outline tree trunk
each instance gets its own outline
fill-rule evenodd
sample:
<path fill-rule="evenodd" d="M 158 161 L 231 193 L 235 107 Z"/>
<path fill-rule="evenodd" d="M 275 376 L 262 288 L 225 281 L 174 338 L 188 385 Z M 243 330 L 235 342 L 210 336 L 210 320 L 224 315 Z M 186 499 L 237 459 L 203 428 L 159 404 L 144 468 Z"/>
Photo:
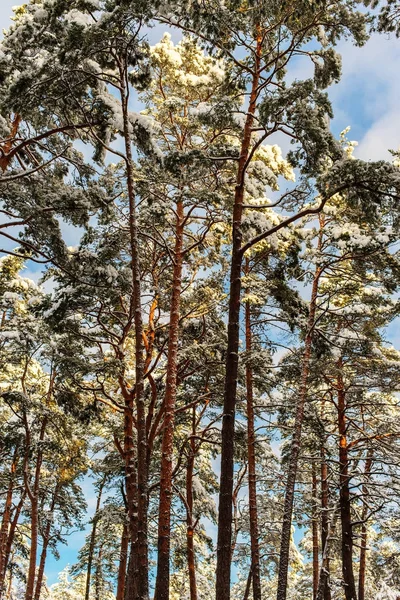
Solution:
<path fill-rule="evenodd" d="M 50 539 L 51 529 L 53 521 L 54 510 L 59 490 L 60 490 L 61 484 L 57 482 L 54 492 L 47 520 L 45 529 L 43 533 L 43 543 L 42 550 L 40 558 L 35 591 L 34 600 L 39 600 L 41 593 L 44 575 L 45 567 L 47 556 L 47 552 Z"/>
<path fill-rule="evenodd" d="M 50 532 L 50 526 L 46 525 L 46 531 L 43 537 L 43 545 L 39 563 L 39 567 L 37 575 L 36 585 L 35 589 L 34 600 L 39 600 L 40 598 L 42 587 L 44 575 L 45 565 L 47 557 L 47 551 L 49 542 Z"/>
<path fill-rule="evenodd" d="M 247 302 L 245 308 L 246 350 L 248 357 L 246 368 L 246 385 L 247 407 L 247 438 L 248 460 L 248 481 L 249 503 L 250 532 L 251 552 L 251 564 L 253 595 L 253 600 L 261 600 L 260 560 L 259 543 L 258 518 L 256 476 L 256 460 L 255 445 L 256 441 L 254 419 L 253 371 L 251 363 L 252 341 L 251 314 L 250 304 Z M 249 269 L 249 262 L 246 258 L 246 273 Z"/>
<path fill-rule="evenodd" d="M 10 558 L 14 539 L 16 530 L 21 512 L 23 507 L 26 495 L 26 492 L 24 491 L 17 506 L 13 517 L 11 523 L 9 532 L 7 538 L 5 549 L 3 569 L 1 576 L 5 586 L 6 573 Z M 0 598 L 2 597 L 0 593 Z"/>
<path fill-rule="evenodd" d="M 137 442 L 137 515 L 129 515 L 137 521 L 130 530 L 137 529 L 137 541 L 136 546 L 137 560 L 130 560 L 131 571 L 128 567 L 128 576 L 130 584 L 127 590 L 136 594 L 135 596 L 128 596 L 127 600 L 149 600 L 148 557 L 148 519 L 147 514 L 148 492 L 147 437 L 146 424 L 146 412 L 144 394 L 144 360 L 143 327 L 141 299 L 141 278 L 138 234 L 134 185 L 134 177 L 132 147 L 129 116 L 129 87 L 127 83 L 127 75 L 128 63 L 124 59 L 120 72 L 121 96 L 124 130 L 124 135 L 129 205 L 129 225 L 132 279 L 132 304 L 135 333 L 135 391 Z M 131 551 L 135 552 L 135 541 L 131 545 Z M 137 582 L 137 592 L 133 591 Z"/>
<path fill-rule="evenodd" d="M 95 600 L 102 600 L 102 547 L 100 547 L 96 563 L 97 561 L 95 576 Z"/>
<path fill-rule="evenodd" d="M 138 583 L 136 575 L 138 569 L 137 564 L 138 560 L 137 549 L 137 526 L 135 522 L 136 533 L 135 531 L 135 539 L 129 545 L 129 556 L 127 570 L 125 579 L 124 596 L 125 600 L 136 600 L 138 597 Z"/>
<path fill-rule="evenodd" d="M 250 593 L 252 581 L 252 569 L 250 566 L 248 577 L 247 576 L 246 586 L 243 598 L 243 600 L 249 600 Z"/>
<path fill-rule="evenodd" d="M 187 463 L 186 476 L 187 532 L 187 558 L 189 579 L 190 595 L 190 600 L 197 600 L 197 592 L 196 569 L 195 560 L 194 537 L 193 504 L 193 478 L 196 447 L 194 436 L 196 432 L 196 410 L 194 406 L 192 416 L 192 435 L 190 441 L 190 446 L 189 455 Z"/>
<path fill-rule="evenodd" d="M 86 585 L 85 590 L 85 600 L 89 600 L 90 596 L 91 578 L 91 574 L 93 562 L 94 553 L 96 541 L 96 536 L 98 513 L 100 509 L 102 494 L 105 483 L 105 479 L 103 479 L 100 484 L 98 493 L 97 498 L 95 512 L 94 514 L 92 528 L 89 546 L 88 562 L 87 567 Z"/>
<path fill-rule="evenodd" d="M 316 600 L 318 588 L 319 570 L 319 564 L 318 521 L 318 503 L 317 480 L 315 461 L 313 459 L 312 466 L 312 528 L 313 550 L 313 600 Z"/>
<path fill-rule="evenodd" d="M 38 499 L 36 495 L 31 501 L 30 535 L 30 545 L 29 564 L 26 587 L 25 600 L 33 600 L 35 578 L 36 572 L 36 564 L 38 544 Z"/>
<path fill-rule="evenodd" d="M 328 581 L 329 579 L 329 569 L 327 568 L 329 564 L 329 559 L 330 547 L 335 535 L 336 523 L 338 514 L 338 510 L 335 508 L 333 511 L 331 522 L 329 526 L 325 541 L 322 557 L 321 563 L 317 596 L 316 600 L 325 600 L 326 589 L 329 589 Z"/>
<path fill-rule="evenodd" d="M 324 564 L 325 576 L 325 583 L 323 591 L 323 600 L 331 600 L 331 594 L 329 582 L 330 562 L 328 550 L 325 554 L 325 547 L 326 549 L 329 530 L 329 499 L 328 476 L 328 468 L 325 457 L 325 451 L 323 445 L 321 448 L 321 546 L 323 555 L 326 554 Z"/>
<path fill-rule="evenodd" d="M 123 526 L 121 541 L 120 555 L 119 564 L 117 585 L 116 600 L 124 600 L 126 569 L 127 569 L 128 547 L 129 540 L 128 531 L 128 527 L 126 521 Z"/>
<path fill-rule="evenodd" d="M 353 569 L 353 535 L 351 517 L 351 505 L 349 483 L 350 478 L 349 471 L 349 464 L 347 438 L 346 399 L 342 371 L 342 358 L 338 362 L 338 425 L 339 439 L 340 493 L 339 497 L 340 501 L 341 529 L 342 539 L 341 543 L 342 557 L 342 570 L 345 596 L 346 600 L 357 600 L 355 581 Z"/>
<path fill-rule="evenodd" d="M 12 592 L 13 574 L 11 570 L 10 572 L 8 586 L 7 590 L 7 594 L 6 599 L 9 600 L 13 600 L 12 596 Z"/>
<path fill-rule="evenodd" d="M 241 249 L 242 241 L 241 223 L 242 223 L 245 177 L 251 142 L 252 130 L 259 91 L 259 82 L 262 47 L 262 35 L 258 27 L 254 70 L 249 104 L 241 147 L 236 182 L 232 228 L 232 250 L 229 301 L 228 332 L 223 414 L 221 438 L 221 470 L 218 511 L 218 530 L 216 580 L 216 600 L 230 600 L 231 562 L 232 530 L 232 499 L 233 487 L 235 418 L 238 366 L 241 277 L 242 255 Z"/>
<path fill-rule="evenodd" d="M 5 502 L 0 533 L 0 599 L 4 590 L 5 582 L 5 572 L 4 567 L 6 560 L 6 548 L 12 512 L 12 503 L 15 479 L 16 470 L 18 458 L 18 453 L 15 449 L 10 470 L 10 477 Z"/>
<path fill-rule="evenodd" d="M 367 542 L 367 530 L 366 521 L 368 513 L 368 505 L 367 501 L 368 495 L 368 480 L 370 476 L 373 456 L 373 450 L 370 448 L 367 453 L 367 457 L 365 463 L 364 475 L 366 479 L 362 489 L 363 497 L 363 506 L 361 518 L 362 522 L 361 531 L 361 543 L 360 552 L 359 571 L 358 594 L 358 600 L 365 600 L 365 586 L 366 564 Z"/>
<path fill-rule="evenodd" d="M 124 446 L 125 468 L 125 483 L 128 523 L 129 562 L 124 583 L 124 588 L 125 600 L 137 600 L 138 596 L 138 582 L 136 577 L 138 558 L 137 539 L 138 533 L 137 510 L 137 481 L 135 465 L 134 431 L 133 412 L 133 397 L 131 393 L 128 393 L 125 406 L 124 423 Z"/>
<path fill-rule="evenodd" d="M 301 439 L 304 410 L 308 389 L 308 382 L 316 309 L 316 303 L 318 291 L 319 279 L 322 271 L 320 266 L 317 264 L 314 276 L 312 287 L 306 336 L 302 362 L 300 387 L 296 407 L 294 431 L 292 437 L 284 504 L 279 561 L 277 596 L 277 600 L 286 600 L 287 596 L 287 583 L 289 567 L 289 559 L 293 506 L 299 456 L 301 447 Z M 320 230 L 318 244 L 319 251 L 322 246 L 323 224 L 323 216 L 320 216 Z"/>
<path fill-rule="evenodd" d="M 24 474 L 26 490 L 31 503 L 31 518 L 30 531 L 31 535 L 28 572 L 26 585 L 25 600 L 33 600 L 36 571 L 36 566 L 38 546 L 39 522 L 39 502 L 40 474 L 43 456 L 42 451 L 42 444 L 44 440 L 47 423 L 47 417 L 44 417 L 40 432 L 33 488 L 31 488 L 29 481 L 29 460 L 30 438 L 29 426 L 25 415 L 26 430 L 27 434 L 27 447 L 24 465 Z"/>
<path fill-rule="evenodd" d="M 177 384 L 177 363 L 179 336 L 180 306 L 182 279 L 183 251 L 184 219 L 184 208 L 182 200 L 178 200 L 176 207 L 176 222 L 172 292 L 170 312 L 166 386 L 164 404 L 164 414 L 160 479 L 159 519 L 158 526 L 158 540 L 157 573 L 154 600 L 169 600 L 170 554 L 170 533 L 172 490 L 173 455 L 174 447 L 175 411 Z"/>

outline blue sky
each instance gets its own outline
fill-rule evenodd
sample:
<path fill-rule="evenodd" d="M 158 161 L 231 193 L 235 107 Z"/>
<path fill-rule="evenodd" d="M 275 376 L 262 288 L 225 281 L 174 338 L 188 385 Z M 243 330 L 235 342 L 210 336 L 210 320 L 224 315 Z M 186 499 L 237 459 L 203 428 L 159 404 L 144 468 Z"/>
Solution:
<path fill-rule="evenodd" d="M 347 126 L 351 126 L 350 138 L 359 142 L 355 155 L 365 160 L 389 159 L 390 155 L 387 149 L 397 149 L 400 145 L 400 112 L 398 106 L 400 95 L 400 77 L 398 76 L 400 60 L 400 40 L 386 35 L 374 35 L 364 48 L 356 48 L 349 42 L 343 42 L 338 46 L 343 58 L 343 75 L 340 83 L 332 86 L 329 92 L 335 115 L 332 126 L 336 135 Z M 59 561 L 49 558 L 47 573 L 49 583 L 53 583 L 57 578 L 57 574 L 66 564 L 75 562 L 77 552 L 82 544 L 85 533 L 79 532 L 70 537 L 68 547 L 61 547 L 61 557 Z M 18 4 L 18 0 L 1 0 L 0 13 L 0 31 L 9 25 L 12 5 Z M 89 506 L 88 519 L 93 512 L 94 502 L 92 486 L 89 479 L 85 479 L 84 486 Z M 308 68 L 300 61 L 290 74 L 294 77 L 302 78 L 308 75 Z M 400 325 L 395 322 L 388 332 L 393 344 L 399 348 L 398 336 Z M 161 38 L 163 30 L 157 27 L 151 31 L 151 43 Z M 23 275 L 37 279 L 38 274 L 26 272 Z"/>

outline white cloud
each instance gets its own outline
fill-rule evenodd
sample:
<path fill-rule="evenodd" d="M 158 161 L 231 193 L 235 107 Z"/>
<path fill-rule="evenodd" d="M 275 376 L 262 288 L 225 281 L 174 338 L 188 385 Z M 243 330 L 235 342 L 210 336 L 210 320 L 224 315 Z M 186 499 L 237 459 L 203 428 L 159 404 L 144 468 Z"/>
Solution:
<path fill-rule="evenodd" d="M 376 121 L 365 134 L 355 152 L 355 157 L 367 160 L 378 160 L 383 159 L 391 161 L 392 157 L 388 150 L 391 149 L 397 149 L 400 145 L 400 116 L 399 112 L 394 110 L 387 113 Z"/>
<path fill-rule="evenodd" d="M 340 82 L 329 90 L 335 113 L 334 123 L 340 130 L 349 125 L 353 128 L 350 137 L 358 138 L 359 145 L 355 153 L 357 157 L 368 160 L 390 159 L 389 149 L 396 149 L 400 143 L 400 115 L 398 109 L 398 100 L 400 93 L 400 80 L 398 76 L 398 67 L 400 60 L 400 41 L 385 35 L 374 35 L 363 48 L 356 47 L 349 42 L 344 42 L 338 46 L 343 58 L 343 75 Z"/>
<path fill-rule="evenodd" d="M 335 115 L 332 125 L 336 134 L 350 124 L 351 128 L 350 138 L 360 142 L 354 155 L 365 160 L 392 159 L 388 149 L 397 149 L 400 144 L 400 113 L 398 109 L 398 100 L 400 96 L 400 79 L 398 75 L 400 59 L 400 41 L 392 36 L 374 34 L 364 47 L 356 47 L 350 40 L 341 42 L 336 50 L 342 54 L 343 66 L 342 78 L 339 83 L 332 85 L 328 91 Z M 309 60 L 303 58 L 297 60 L 289 72 L 289 80 L 310 78 L 313 70 Z"/>

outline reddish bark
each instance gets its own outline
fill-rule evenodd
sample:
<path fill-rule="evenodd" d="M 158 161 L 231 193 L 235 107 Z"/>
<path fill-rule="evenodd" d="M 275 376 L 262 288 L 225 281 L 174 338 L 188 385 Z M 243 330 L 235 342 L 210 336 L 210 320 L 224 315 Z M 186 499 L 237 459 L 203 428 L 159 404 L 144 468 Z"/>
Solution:
<path fill-rule="evenodd" d="M 177 381 L 177 362 L 179 335 L 180 308 L 183 256 L 184 208 L 182 201 L 178 201 L 176 208 L 176 221 L 172 296 L 171 297 L 168 348 L 166 388 L 165 392 L 161 466 L 160 471 L 160 489 L 158 535 L 157 575 L 154 600 L 169 600 L 170 540 L 170 533 L 172 490 L 172 475 L 173 447 L 175 424 L 175 412 Z"/>
<path fill-rule="evenodd" d="M 6 572 L 10 559 L 13 543 L 19 519 L 24 503 L 26 495 L 26 492 L 24 491 L 21 496 L 20 500 L 15 510 L 15 512 L 11 522 L 5 548 L 3 571 L 1 574 L 2 579 L 5 583 Z"/>
<path fill-rule="evenodd" d="M 13 119 L 12 124 L 10 136 L 4 143 L 0 144 L 0 168 L 2 171 L 6 171 L 12 158 L 9 154 L 12 147 L 15 139 L 17 135 L 21 119 L 20 115 L 16 114 Z"/>
<path fill-rule="evenodd" d="M 4 567 L 6 562 L 6 549 L 12 513 L 12 505 L 15 477 L 18 459 L 18 451 L 15 449 L 11 465 L 9 482 L 6 496 L 5 503 L 0 531 L 0 598 L 4 589 L 5 581 L 5 571 Z"/>

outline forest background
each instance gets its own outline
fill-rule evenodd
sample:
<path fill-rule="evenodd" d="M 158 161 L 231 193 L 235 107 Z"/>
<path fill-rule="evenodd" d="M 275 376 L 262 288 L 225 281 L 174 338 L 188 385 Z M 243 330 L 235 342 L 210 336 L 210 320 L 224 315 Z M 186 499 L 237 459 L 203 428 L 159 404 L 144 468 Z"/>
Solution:
<path fill-rule="evenodd" d="M 400 94 L 400 80 L 398 68 L 400 60 L 400 42 L 394 35 L 373 34 L 362 48 L 354 46 L 351 41 L 339 42 L 338 49 L 343 58 L 341 81 L 330 86 L 329 93 L 334 112 L 332 123 L 332 131 L 337 135 L 347 127 L 351 127 L 350 137 L 358 142 L 354 154 L 357 158 L 368 160 L 392 159 L 388 149 L 397 149 L 400 141 L 400 113 L 398 105 Z M 68 541 L 68 546 L 64 547 L 60 559 L 56 561 L 53 556 L 49 556 L 46 574 L 50 585 L 57 581 L 58 573 L 68 564 L 73 564 L 87 532 L 76 532 Z M 15 0 L 2 0 L 0 8 L 0 30 L 8 28 Z M 400 350 L 400 318 L 390 324 L 388 336 L 395 348 Z M 88 518 L 94 510 L 96 501 L 91 482 L 89 481 L 84 485 L 89 509 Z M 30 267 L 24 271 L 24 276 L 36 281 L 40 278 L 41 268 L 32 262 Z M 163 25 L 151 29 L 149 38 L 151 43 L 157 43 L 166 29 Z M 311 73 L 312 67 L 308 64 L 308 72 L 291 67 L 290 71 L 293 77 L 303 78 Z M 72 226 L 66 226 L 70 230 L 67 235 L 72 246 L 77 239 Z M 181 38 L 180 32 L 171 30 L 172 39 L 176 42 Z M 289 149 L 282 146 L 283 154 Z"/>
<path fill-rule="evenodd" d="M 331 125 L 332 132 L 338 137 L 341 131 L 350 126 L 350 139 L 358 141 L 353 156 L 367 161 L 387 159 L 392 160 L 389 149 L 398 149 L 400 140 L 400 112 L 398 108 L 398 100 L 400 96 L 400 79 L 398 75 L 398 66 L 400 62 L 400 42 L 394 35 L 384 34 L 373 34 L 363 48 L 355 47 L 351 41 L 340 41 L 337 49 L 343 58 L 342 75 L 339 83 L 331 85 L 328 90 L 334 113 Z M 61 549 L 61 557 L 56 561 L 53 556 L 49 556 L 46 568 L 47 585 L 56 582 L 59 572 L 67 565 L 76 562 L 78 552 L 89 529 L 75 533 L 69 537 L 67 545 Z M 312 66 L 301 63 L 289 66 L 289 80 L 304 79 L 312 74 Z M 16 0 L 1 0 L 0 13 L 0 29 L 9 27 L 11 10 Z M 96 501 L 92 483 L 89 479 L 84 479 L 83 488 L 88 506 L 88 521 L 94 512 Z M 396 349 L 400 351 L 400 318 L 393 321 L 387 330 L 387 339 Z M 22 275 L 35 281 L 39 280 L 42 272 L 40 266 L 30 262 Z M 80 236 L 72 225 L 65 225 L 63 233 L 65 241 L 73 246 Z M 151 44 L 158 42 L 166 30 L 165 26 L 157 26 L 150 31 L 148 38 Z M 278 135 L 275 140 L 281 147 L 284 156 L 289 149 L 286 141 Z M 169 30 L 175 43 L 181 39 L 180 32 Z M 51 291 L 52 281 L 45 283 L 45 291 Z M 215 537 L 211 524 L 208 533 Z"/>

